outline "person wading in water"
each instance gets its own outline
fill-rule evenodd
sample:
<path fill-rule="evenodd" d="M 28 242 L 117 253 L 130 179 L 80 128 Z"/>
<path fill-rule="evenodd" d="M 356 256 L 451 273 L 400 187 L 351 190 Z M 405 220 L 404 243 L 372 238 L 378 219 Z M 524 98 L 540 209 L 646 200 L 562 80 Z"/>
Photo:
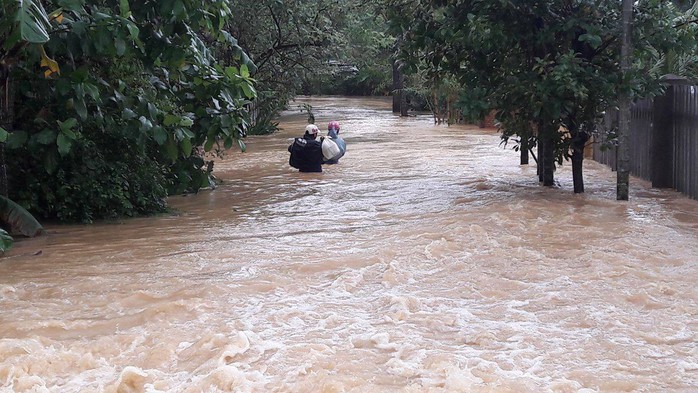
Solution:
<path fill-rule="evenodd" d="M 291 154 L 289 160 L 289 165 L 300 170 L 298 172 L 322 172 L 322 164 L 324 160 L 321 142 L 316 139 L 318 135 L 319 130 L 317 126 L 313 124 L 306 125 L 305 133 L 302 138 L 295 138 L 294 142 L 287 148 Z"/>
<path fill-rule="evenodd" d="M 336 143 L 340 150 L 340 153 L 329 159 L 324 162 L 326 164 L 337 164 L 340 158 L 343 157 L 346 151 L 346 142 L 339 136 L 340 128 L 340 124 L 336 121 L 331 121 L 328 125 L 328 133 L 327 137 Z"/>

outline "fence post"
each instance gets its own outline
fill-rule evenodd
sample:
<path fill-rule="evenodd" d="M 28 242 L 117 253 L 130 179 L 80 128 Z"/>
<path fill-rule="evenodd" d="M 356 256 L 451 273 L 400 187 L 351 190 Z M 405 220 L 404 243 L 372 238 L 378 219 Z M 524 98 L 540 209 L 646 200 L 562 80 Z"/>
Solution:
<path fill-rule="evenodd" d="M 651 159 L 651 175 L 652 187 L 659 188 L 674 188 L 673 165 L 674 123 L 674 84 L 669 83 L 666 90 L 666 93 L 662 96 L 655 97 L 653 105 L 654 117 L 653 123 L 650 155 Z"/>

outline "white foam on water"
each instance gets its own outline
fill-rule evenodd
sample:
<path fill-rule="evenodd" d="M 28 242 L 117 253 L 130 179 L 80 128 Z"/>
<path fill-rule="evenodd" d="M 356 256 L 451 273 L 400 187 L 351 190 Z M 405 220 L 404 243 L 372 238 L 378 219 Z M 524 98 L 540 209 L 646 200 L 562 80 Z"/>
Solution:
<path fill-rule="evenodd" d="M 0 264 L 0 391 L 95 392 L 498 392 L 692 392 L 698 384 L 696 345 L 698 230 L 690 221 L 698 215 L 698 203 L 633 181 L 630 202 L 614 201 L 614 174 L 598 164 L 586 162 L 587 195 L 572 195 L 568 164 L 556 172 L 561 188 L 539 187 L 534 169 L 518 166 L 518 154 L 498 148 L 498 135 L 474 128 L 434 126 L 430 117 L 402 118 L 390 115 L 388 101 L 320 97 L 312 102 L 319 122 L 340 117 L 349 149 L 341 164 L 327 168 L 323 174 L 299 174 L 287 168 L 287 141 L 305 124 L 297 115 L 282 119 L 282 132 L 268 137 L 249 137 L 246 155 L 234 153 L 215 164 L 225 182 L 218 189 L 193 196 L 170 198 L 180 215 L 130 220 L 121 224 L 70 228 L 67 236 L 54 235 L 39 258 L 13 257 L 11 264 Z M 376 107 L 361 110 L 368 101 Z"/>

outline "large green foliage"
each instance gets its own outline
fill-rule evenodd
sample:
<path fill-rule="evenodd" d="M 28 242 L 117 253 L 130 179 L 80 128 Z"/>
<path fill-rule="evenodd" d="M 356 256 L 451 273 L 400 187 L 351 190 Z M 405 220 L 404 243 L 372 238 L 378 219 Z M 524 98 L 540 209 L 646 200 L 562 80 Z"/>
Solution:
<path fill-rule="evenodd" d="M 504 123 L 503 139 L 518 133 L 520 140 L 531 140 L 529 123 L 537 125 L 538 132 L 536 140 L 545 142 L 546 149 L 552 149 L 552 156 L 559 161 L 567 157 L 571 148 L 578 150 L 587 138 L 585 124 L 593 122 L 600 111 L 613 104 L 620 90 L 632 91 L 634 98 L 658 93 L 661 89 L 658 76 L 651 67 L 657 62 L 658 54 L 672 50 L 684 52 L 686 40 L 674 26 L 675 19 L 679 14 L 671 3 L 655 0 L 639 2 L 636 9 L 635 68 L 629 78 L 623 79 L 618 69 L 620 26 L 620 2 L 609 0 L 534 0 L 526 2 L 465 0 L 453 2 L 423 1 L 402 2 L 403 8 L 411 10 L 410 18 L 400 14 L 391 19 L 394 28 L 406 35 L 403 56 L 411 70 L 423 70 L 434 86 L 446 78 L 455 77 L 467 98 L 461 98 L 465 117 L 484 115 L 486 107 L 498 110 L 498 119 Z M 552 186 L 552 170 L 546 182 Z"/>
<path fill-rule="evenodd" d="M 263 0 L 255 2 L 248 1 L 232 2 L 232 12 L 236 16 L 228 22 L 227 27 L 253 59 L 258 68 L 255 77 L 260 95 L 257 107 L 263 110 L 260 118 L 255 119 L 255 132 L 266 132 L 273 116 L 263 116 L 284 109 L 289 101 L 298 94 L 385 94 L 389 92 L 390 66 L 393 38 L 387 34 L 387 24 L 383 17 L 382 2 L 368 2 L 360 0 L 336 0 L 288 1 Z"/>
<path fill-rule="evenodd" d="M 166 188 L 171 192 L 193 191 L 212 185 L 211 163 L 204 159 L 204 153 L 239 145 L 244 148 L 242 141 L 249 123 L 248 106 L 256 94 L 250 74 L 255 67 L 232 35 L 221 29 L 232 15 L 227 1 L 180 0 L 139 2 L 126 0 L 86 1 L 82 0 L 22 1 L 32 6 L 15 8 L 16 1 L 3 0 L 3 11 L 0 34 L 7 39 L 0 53 L 3 64 L 12 64 L 11 75 L 16 81 L 12 132 L 8 138 L 11 193 L 18 201 L 48 217 L 88 221 L 95 218 L 139 214 L 162 210 Z M 49 39 L 43 41 L 41 31 L 47 32 Z M 44 44 L 40 46 L 26 45 L 27 41 Z M 33 29 L 23 28 L 25 20 Z M 49 17 L 44 9 L 54 10 Z"/>
<path fill-rule="evenodd" d="M 288 101 L 300 91 L 304 80 L 322 75 L 328 72 L 328 63 L 337 48 L 338 34 L 335 28 L 335 17 L 339 18 L 341 8 L 339 2 L 327 0 L 315 0 L 311 1 L 297 0 L 289 1 L 262 0 L 232 2 L 232 11 L 235 16 L 227 22 L 227 27 L 254 60 L 258 68 L 254 75 L 261 93 L 259 105 L 267 110 L 277 111 L 283 109 Z"/>
<path fill-rule="evenodd" d="M 353 4 L 354 8 L 350 8 L 343 15 L 338 27 L 340 34 L 340 50 L 336 55 L 337 63 L 345 66 L 335 66 L 324 92 L 336 94 L 355 95 L 385 95 L 390 93 L 392 81 L 392 62 L 394 51 L 395 39 L 388 31 L 388 24 L 384 16 L 386 12 L 385 5 L 379 1 L 374 2 Z M 355 67 L 355 72 L 347 72 L 348 65 Z"/>
<path fill-rule="evenodd" d="M 4 223 L 11 229 L 25 236 L 34 237 L 43 231 L 43 228 L 39 222 L 27 211 L 21 206 L 6 197 L 0 196 L 0 220 Z"/>

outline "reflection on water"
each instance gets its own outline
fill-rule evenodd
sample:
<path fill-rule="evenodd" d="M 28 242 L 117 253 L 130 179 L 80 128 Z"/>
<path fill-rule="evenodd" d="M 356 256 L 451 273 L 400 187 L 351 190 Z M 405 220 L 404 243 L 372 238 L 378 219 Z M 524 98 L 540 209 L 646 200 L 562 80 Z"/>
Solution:
<path fill-rule="evenodd" d="M 349 149 L 339 165 L 330 166 L 321 174 L 301 174 L 288 167 L 287 145 L 304 130 L 304 117 L 297 110 L 281 118 L 282 131 L 272 136 L 249 137 L 247 153 L 234 152 L 216 164 L 216 174 L 225 181 L 217 190 L 171 199 L 175 215 L 96 225 L 50 227 L 50 236 L 20 242 L 0 265 L 0 391 L 15 392 L 599 392 L 693 392 L 698 384 L 698 289 L 698 203 L 673 192 L 649 189 L 646 183 L 633 179 L 630 203 L 615 201 L 615 174 L 593 162 L 585 163 L 587 194 L 573 195 L 569 165 L 558 169 L 559 189 L 539 187 L 533 167 L 519 167 L 517 153 L 499 148 L 496 132 L 461 126 L 434 126 L 430 116 L 399 118 L 389 112 L 389 100 L 336 98 L 305 100 L 313 105 L 321 130 L 329 120 L 339 120 Z"/>

